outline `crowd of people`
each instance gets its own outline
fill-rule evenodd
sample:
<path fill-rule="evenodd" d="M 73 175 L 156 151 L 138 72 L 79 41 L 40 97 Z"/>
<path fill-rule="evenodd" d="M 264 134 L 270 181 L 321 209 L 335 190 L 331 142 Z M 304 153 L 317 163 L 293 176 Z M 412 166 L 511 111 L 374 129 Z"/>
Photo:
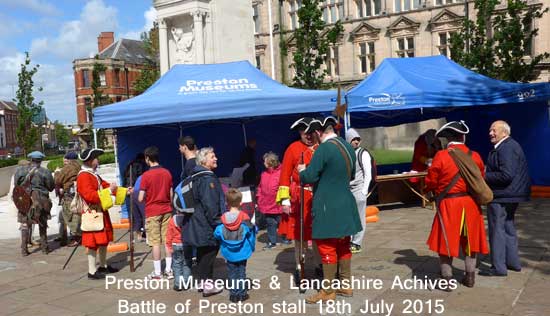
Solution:
<path fill-rule="evenodd" d="M 297 285 L 305 276 L 305 263 L 314 267 L 316 276 L 333 284 L 335 280 L 349 280 L 352 275 L 351 265 L 352 255 L 362 251 L 365 237 L 365 212 L 369 186 L 376 176 L 371 170 L 374 161 L 370 153 L 361 147 L 362 139 L 356 129 L 348 129 L 345 140 L 337 135 L 340 126 L 334 117 L 319 118 L 303 117 L 289 127 L 298 133 L 299 139 L 289 145 L 280 161 L 277 154 L 269 151 L 263 155 L 264 172 L 258 175 L 255 163 L 255 141 L 249 141 L 238 164 L 248 166 L 244 183 L 253 187 L 254 202 L 266 223 L 267 241 L 263 249 L 267 251 L 276 248 L 279 243 L 294 244 L 295 269 L 293 276 Z M 174 291 L 188 290 L 191 279 L 205 298 L 223 291 L 214 285 L 214 263 L 219 251 L 227 262 L 228 277 L 236 286 L 229 288 L 232 303 L 249 299 L 245 282 L 247 261 L 255 250 L 257 229 L 255 212 L 249 213 L 243 207 L 243 194 L 236 188 L 227 188 L 215 174 L 219 159 L 212 147 L 199 148 L 191 136 L 179 138 L 179 149 L 186 161 L 180 177 L 181 183 L 174 189 L 171 173 L 161 165 L 161 154 L 156 146 L 148 147 L 128 164 L 123 177 L 124 185 L 129 188 L 126 201 L 132 212 L 134 232 L 137 242 L 146 240 L 152 248 L 153 270 L 148 276 L 150 280 L 174 279 Z M 514 217 L 519 202 L 529 200 L 530 184 L 525 156 L 519 144 L 511 138 L 511 128 L 505 121 L 496 121 L 491 125 L 489 135 L 493 146 L 485 165 L 479 154 L 465 145 L 469 128 L 463 121 L 445 123 L 439 130 L 429 130 L 417 139 L 412 169 L 426 172 L 426 190 L 435 193 L 436 212 L 427 244 L 440 257 L 441 279 L 450 281 L 452 277 L 452 260 L 463 252 L 465 259 L 465 274 L 461 283 L 469 288 L 475 285 L 476 255 L 491 253 L 492 267 L 479 273 L 494 276 L 505 276 L 509 270 L 521 271 Z M 61 245 L 74 246 L 81 244 L 88 249 L 88 279 L 100 279 L 119 270 L 106 262 L 107 245 L 113 240 L 113 226 L 101 198 L 102 189 L 115 196 L 120 188 L 103 180 L 97 172 L 102 149 L 87 149 L 79 154 L 67 153 L 63 168 L 52 177 L 51 171 L 39 166 L 45 156 L 39 152 L 29 154 L 30 163 L 19 166 L 15 175 L 15 184 L 31 193 L 32 203 L 26 208 L 24 198 L 14 199 L 19 210 L 22 255 L 27 257 L 32 225 L 39 224 L 42 252 L 49 252 L 46 231 L 51 205 L 48 195 L 57 185 L 61 205 L 59 239 Z M 462 151 L 491 189 L 495 199 L 488 203 L 489 246 L 480 204 L 470 189 L 470 181 L 454 157 L 457 151 Z M 309 303 L 332 300 L 339 296 L 353 296 L 352 288 L 321 287 L 318 292 L 305 300 Z M 89 216 L 83 216 L 87 211 L 102 215 L 95 230 L 88 229 Z M 312 252 L 312 262 L 305 262 L 306 252 Z M 82 200 L 75 211 L 75 196 Z M 446 149 L 442 148 L 440 138 L 447 140 Z M 194 278 L 192 268 L 195 261 L 197 266 Z M 450 291 L 451 287 L 442 286 L 441 290 Z"/>

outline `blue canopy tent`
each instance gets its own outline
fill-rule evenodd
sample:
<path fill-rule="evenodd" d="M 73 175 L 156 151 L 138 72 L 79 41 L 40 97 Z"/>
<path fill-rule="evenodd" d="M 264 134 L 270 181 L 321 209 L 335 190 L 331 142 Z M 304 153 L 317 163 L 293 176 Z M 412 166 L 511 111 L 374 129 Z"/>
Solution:
<path fill-rule="evenodd" d="M 131 99 L 97 108 L 93 111 L 95 128 L 116 128 L 118 156 L 121 174 L 128 163 L 148 146 L 154 145 L 160 148 L 161 156 L 161 164 L 171 170 L 175 182 L 179 180 L 182 165 L 177 140 L 182 135 L 192 135 L 200 147 L 213 145 L 219 160 L 217 173 L 224 176 L 228 175 L 238 162 L 239 155 L 246 142 L 246 137 L 256 139 L 257 143 L 256 151 L 259 156 L 270 150 L 282 155 L 284 149 L 297 135 L 289 130 L 291 123 L 303 114 L 332 111 L 335 106 L 336 91 L 315 91 L 290 88 L 273 80 L 246 61 L 218 64 L 194 65 L 175 65 L 144 93 Z"/>
<path fill-rule="evenodd" d="M 506 82 L 489 78 L 464 68 L 443 56 L 411 58 L 386 58 L 375 71 L 358 85 L 347 93 L 348 114 L 352 126 L 362 128 L 380 126 L 389 126 L 444 117 L 449 121 L 462 119 L 466 121 L 471 131 L 466 143 L 473 149 L 479 151 L 484 158 L 492 148 L 488 138 L 488 130 L 492 121 L 499 119 L 507 120 L 512 127 L 512 136 L 521 143 L 528 158 L 533 184 L 550 185 L 550 150 L 545 149 L 550 137 L 550 83 L 537 83 L 527 84 Z"/>

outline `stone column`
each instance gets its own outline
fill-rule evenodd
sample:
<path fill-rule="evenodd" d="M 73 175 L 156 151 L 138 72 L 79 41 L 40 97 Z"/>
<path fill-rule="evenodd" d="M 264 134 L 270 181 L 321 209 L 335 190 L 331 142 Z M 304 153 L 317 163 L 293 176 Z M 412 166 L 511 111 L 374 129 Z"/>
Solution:
<path fill-rule="evenodd" d="M 205 61 L 207 63 L 214 63 L 214 48 L 213 29 L 211 13 L 210 12 L 206 12 L 204 13 L 205 21 L 205 52 L 206 56 Z"/>
<path fill-rule="evenodd" d="M 162 75 L 168 71 L 170 67 L 169 62 L 170 57 L 168 47 L 168 40 L 167 27 L 165 19 L 159 19 L 158 24 L 159 22 L 159 42 L 160 64 L 160 70 Z"/>
<path fill-rule="evenodd" d="M 204 38 L 203 17 L 204 11 L 198 10 L 194 12 L 193 11 L 194 27 L 196 46 L 195 52 L 196 60 L 196 64 L 204 64 L 205 62 Z"/>

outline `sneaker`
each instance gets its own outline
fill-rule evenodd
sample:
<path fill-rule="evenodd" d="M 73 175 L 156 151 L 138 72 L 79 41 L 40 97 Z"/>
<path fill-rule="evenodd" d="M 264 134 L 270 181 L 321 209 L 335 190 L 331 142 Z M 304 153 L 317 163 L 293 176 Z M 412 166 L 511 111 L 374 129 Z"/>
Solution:
<path fill-rule="evenodd" d="M 163 276 L 168 279 L 174 279 L 174 275 L 172 270 L 171 270 L 166 272 L 164 272 Z"/>
<path fill-rule="evenodd" d="M 274 243 L 268 243 L 261 249 L 265 250 L 269 250 L 275 248 L 276 248 L 276 244 Z"/>
<path fill-rule="evenodd" d="M 152 272 L 147 276 L 149 280 L 162 280 L 163 278 L 162 274 L 156 274 L 154 271 Z"/>
<path fill-rule="evenodd" d="M 96 280 L 105 279 L 105 274 L 100 273 L 98 269 L 94 274 L 92 274 L 88 273 L 88 279 L 92 280 Z"/>
<path fill-rule="evenodd" d="M 362 246 L 358 245 L 352 243 L 350 247 L 350 250 L 352 254 L 356 254 L 361 252 L 361 247 Z"/>
<path fill-rule="evenodd" d="M 100 267 L 96 270 L 99 272 L 104 274 L 115 273 L 119 271 L 120 270 L 116 268 L 109 265 L 106 266 L 108 267 Z"/>
<path fill-rule="evenodd" d="M 219 289 L 214 286 L 214 284 L 213 280 L 209 280 L 211 279 L 207 280 L 206 280 L 203 285 L 203 289 L 202 296 L 205 297 L 209 297 L 220 293 L 224 290 L 223 289 Z"/>
<path fill-rule="evenodd" d="M 287 245 L 288 245 L 292 244 L 292 240 L 286 239 L 287 238 L 282 238 L 281 243 Z"/>

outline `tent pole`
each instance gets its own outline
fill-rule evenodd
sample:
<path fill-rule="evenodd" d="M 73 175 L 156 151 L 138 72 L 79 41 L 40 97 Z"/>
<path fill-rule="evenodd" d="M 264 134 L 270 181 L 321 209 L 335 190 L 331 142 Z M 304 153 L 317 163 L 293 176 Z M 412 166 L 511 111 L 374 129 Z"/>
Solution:
<path fill-rule="evenodd" d="M 241 123 L 243 132 L 244 144 L 246 147 L 247 145 L 247 137 L 246 128 L 244 123 Z"/>
<path fill-rule="evenodd" d="M 115 173 L 119 184 L 121 184 L 122 183 L 121 178 L 121 176 L 119 168 L 118 155 L 118 151 L 117 147 L 118 145 L 116 129 L 114 130 L 113 131 L 113 143 L 115 159 Z"/>
<path fill-rule="evenodd" d="M 94 128 L 93 130 L 94 142 L 94 148 L 98 148 L 97 143 L 97 129 Z"/>
<path fill-rule="evenodd" d="M 184 157 L 180 152 L 180 161 L 182 170 L 184 170 Z M 179 124 L 179 134 L 180 140 L 183 136 L 183 129 L 181 124 Z M 181 180 L 183 180 L 182 178 Z M 196 144 L 195 145 L 196 147 Z"/>

